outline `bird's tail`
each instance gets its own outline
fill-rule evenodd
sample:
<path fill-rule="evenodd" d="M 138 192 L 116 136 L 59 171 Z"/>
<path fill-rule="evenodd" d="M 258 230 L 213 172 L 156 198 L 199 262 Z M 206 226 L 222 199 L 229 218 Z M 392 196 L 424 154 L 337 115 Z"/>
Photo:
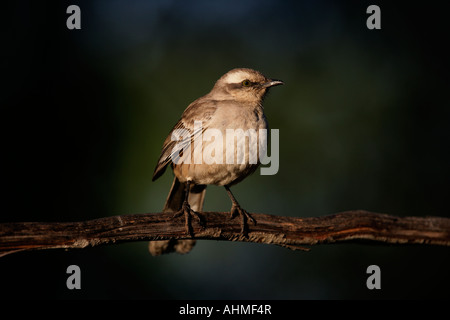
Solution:
<path fill-rule="evenodd" d="M 170 239 L 171 240 L 150 241 L 149 248 L 150 253 L 154 256 L 172 252 L 176 252 L 182 254 L 187 253 L 192 249 L 195 244 L 195 240 L 191 239 L 182 240 Z M 175 176 L 173 182 L 173 183 L 167 198 L 163 211 L 166 213 L 179 211 L 182 207 L 183 202 L 185 198 L 186 188 L 186 183 L 181 183 Z M 204 199 L 206 192 L 206 185 L 192 185 L 189 192 L 188 201 L 192 210 L 198 212 L 203 210 Z"/>

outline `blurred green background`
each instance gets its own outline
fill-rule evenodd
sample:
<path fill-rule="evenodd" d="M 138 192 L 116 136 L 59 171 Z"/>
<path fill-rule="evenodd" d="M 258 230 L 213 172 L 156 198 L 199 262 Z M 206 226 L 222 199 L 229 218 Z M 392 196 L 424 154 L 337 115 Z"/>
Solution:
<path fill-rule="evenodd" d="M 450 216 L 448 206 L 449 161 L 449 26 L 441 2 L 431 0 L 421 5 L 408 2 L 364 1 L 104 1 L 21 1 L 6 5 L 1 21 L 2 42 L 1 81 L 3 185 L 1 221 L 77 221 L 115 215 L 161 211 L 173 177 L 169 169 L 157 182 L 150 182 L 163 140 L 189 103 L 208 92 L 219 77 L 234 67 L 250 67 L 287 84 L 273 89 L 264 104 L 270 126 L 280 130 L 280 171 L 273 176 L 252 175 L 232 190 L 247 211 L 290 216 L 320 216 L 357 208 L 403 216 Z M 315 246 L 309 253 L 256 244 L 200 241 L 189 255 L 149 256 L 146 241 L 67 252 L 61 250 L 19 253 L 0 259 L 0 286 L 9 298 L 104 298 L 221 299 L 293 299 L 450 298 L 450 257 L 448 248 L 351 244 Z M 227 211 L 232 206 L 223 188 L 208 187 L 205 211 Z M 382 290 L 373 291 L 366 289 L 366 268 L 373 263 L 381 267 Z M 82 290 L 70 291 L 65 286 L 69 264 L 79 265 L 82 272 Z M 66 7 L 73 3 L 81 6 L 81 30 L 66 29 Z M 372 3 L 381 6 L 381 30 L 366 29 L 366 8 Z"/>

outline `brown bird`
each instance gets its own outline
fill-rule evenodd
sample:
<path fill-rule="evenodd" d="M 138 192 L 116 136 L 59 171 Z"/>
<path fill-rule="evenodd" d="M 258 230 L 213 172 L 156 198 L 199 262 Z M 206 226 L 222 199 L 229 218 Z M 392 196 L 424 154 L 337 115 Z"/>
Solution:
<path fill-rule="evenodd" d="M 260 129 L 269 129 L 262 103 L 266 94 L 271 87 L 284 84 L 282 81 L 270 79 L 255 70 L 244 68 L 238 68 L 228 72 L 219 79 L 209 93 L 191 103 L 186 109 L 164 142 L 160 156 L 154 172 L 152 181 L 158 179 L 165 171 L 168 165 L 172 167 L 175 177 L 164 207 L 163 212 L 174 212 L 174 218 L 184 215 L 187 234 L 193 235 L 191 217 L 193 217 L 204 227 L 203 219 L 197 212 L 202 211 L 207 185 L 212 184 L 220 186 L 224 186 L 232 202 L 231 213 L 231 219 L 237 215 L 241 216 L 241 233 L 246 237 L 248 230 L 247 219 L 257 224 L 249 213 L 241 207 L 232 193 L 230 187 L 241 181 L 256 170 L 260 163 L 253 146 L 267 143 L 259 136 L 243 135 L 242 132 L 253 132 L 258 133 Z M 150 241 L 150 252 L 155 255 L 175 250 L 181 253 L 188 252 L 195 242 L 194 240 L 186 240 L 174 241 Z M 240 132 L 227 141 L 229 130 Z M 238 154 L 240 145 L 245 146 L 243 153 Z M 214 139 L 205 134 L 213 133 Z M 208 157 L 216 161 L 207 161 Z"/>

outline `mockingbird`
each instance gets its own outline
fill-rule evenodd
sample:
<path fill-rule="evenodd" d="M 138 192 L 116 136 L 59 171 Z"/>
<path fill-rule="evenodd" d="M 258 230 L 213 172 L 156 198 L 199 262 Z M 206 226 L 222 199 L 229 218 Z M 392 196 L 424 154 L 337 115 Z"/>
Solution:
<path fill-rule="evenodd" d="M 223 140 L 219 141 L 216 134 L 215 139 L 206 139 L 200 136 L 208 130 L 221 134 L 220 137 L 225 137 L 229 129 L 246 131 L 251 130 L 257 132 L 261 129 L 269 129 L 262 104 L 266 94 L 271 87 L 284 84 L 282 81 L 270 79 L 255 70 L 244 68 L 237 68 L 228 72 L 219 79 L 209 93 L 191 103 L 186 109 L 164 142 L 161 153 L 154 172 L 152 181 L 156 180 L 164 173 L 167 166 L 171 165 L 175 177 L 164 207 L 163 212 L 174 212 L 174 218 L 184 215 L 186 232 L 192 237 L 193 233 L 191 221 L 193 216 L 203 226 L 203 220 L 197 212 L 202 211 L 207 184 L 224 186 L 232 202 L 231 213 L 231 219 L 237 215 L 241 216 L 241 233 L 246 237 L 248 230 L 247 219 L 256 224 L 256 222 L 247 211 L 243 210 L 230 190 L 231 186 L 241 181 L 256 170 L 260 163 L 259 159 L 252 161 L 251 144 L 267 143 L 258 136 L 256 140 L 250 139 L 248 135 L 239 135 L 231 142 Z M 174 250 L 181 253 L 188 252 L 196 241 L 193 240 L 151 241 L 149 246 L 151 254 L 156 255 Z M 207 163 L 203 160 L 207 154 L 221 160 L 213 163 Z M 246 147 L 238 160 L 239 143 L 243 143 Z M 223 149 L 216 149 L 219 142 Z"/>

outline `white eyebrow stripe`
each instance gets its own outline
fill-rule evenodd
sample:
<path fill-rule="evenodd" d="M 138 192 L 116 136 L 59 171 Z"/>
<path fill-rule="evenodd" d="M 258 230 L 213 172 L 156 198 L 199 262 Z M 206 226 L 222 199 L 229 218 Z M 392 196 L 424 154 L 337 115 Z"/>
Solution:
<path fill-rule="evenodd" d="M 246 79 L 248 79 L 249 75 L 242 72 L 235 72 L 237 73 L 233 73 L 227 76 L 226 81 L 228 83 L 239 83 Z"/>

